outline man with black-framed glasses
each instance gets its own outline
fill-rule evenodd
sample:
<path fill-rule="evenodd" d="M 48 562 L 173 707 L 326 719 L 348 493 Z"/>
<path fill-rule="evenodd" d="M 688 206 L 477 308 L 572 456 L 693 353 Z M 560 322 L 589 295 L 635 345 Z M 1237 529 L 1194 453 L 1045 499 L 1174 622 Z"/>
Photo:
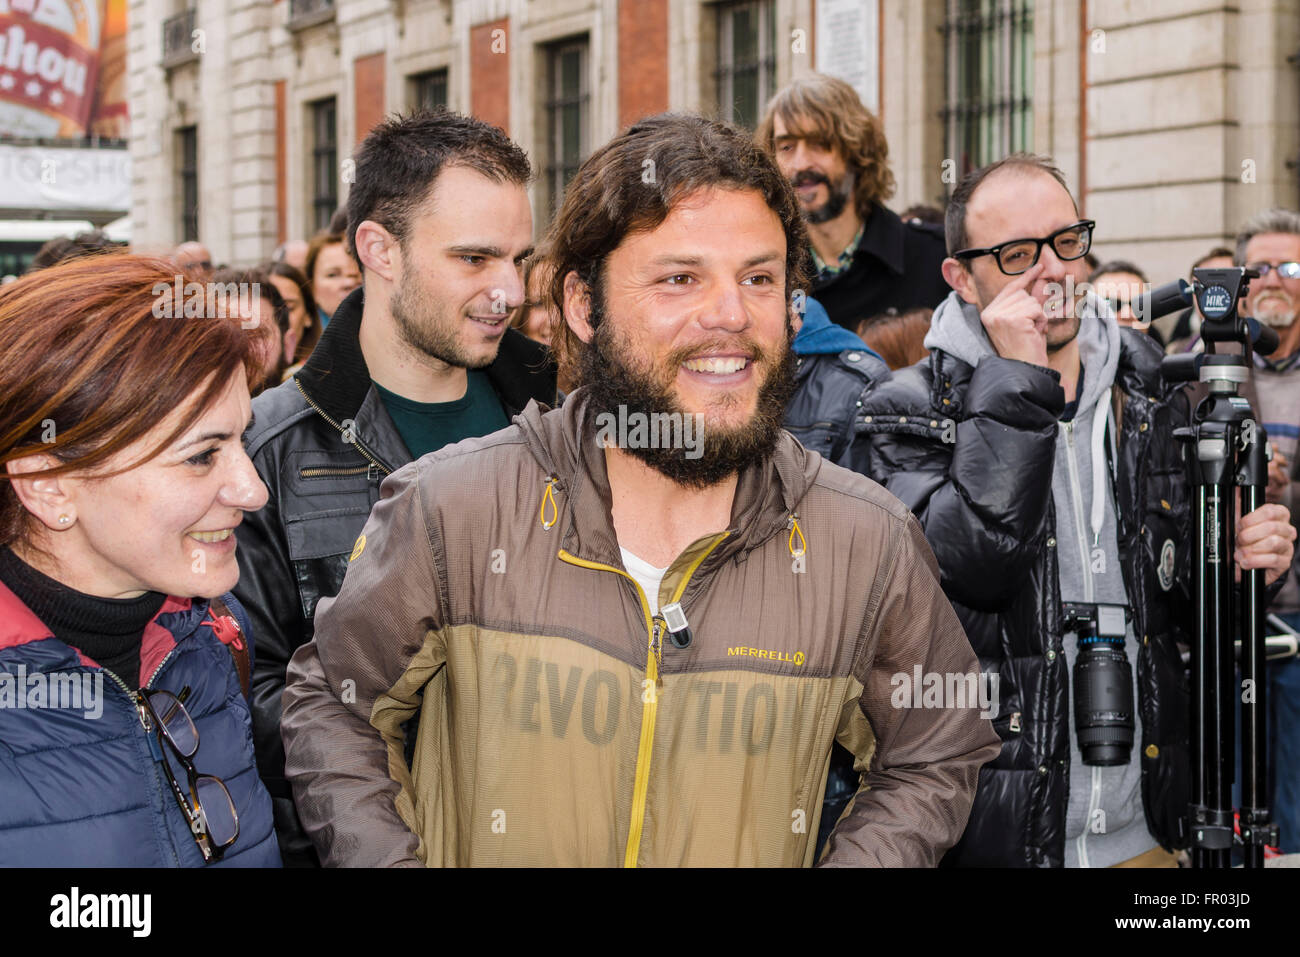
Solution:
<path fill-rule="evenodd" d="M 945 860 L 965 866 L 1173 866 L 1174 851 L 1187 845 L 1188 696 L 1177 644 L 1189 635 L 1189 494 L 1173 429 L 1188 422 L 1186 391 L 1161 381 L 1159 347 L 1146 334 L 1119 327 L 1113 314 L 1085 286 L 1094 223 L 1081 215 L 1060 171 L 1045 157 L 1016 154 L 967 175 L 953 192 L 944 223 L 949 254 L 942 267 L 953 292 L 936 310 L 925 343 L 930 355 L 867 392 L 858 418 L 852 463 L 886 486 L 916 513 L 939 563 L 942 583 L 985 670 L 999 675 L 1001 756 L 983 767 L 967 831 Z M 1238 523 L 1237 560 L 1276 583 L 1290 566 L 1293 534 L 1279 505 L 1264 505 Z M 1082 646 L 1094 662 L 1099 646 L 1115 670 L 1111 685 L 1129 692 L 1104 718 L 1077 717 L 1071 706 L 1080 699 L 1075 667 Z M 1123 714 L 1131 737 L 1111 753 L 1090 743 L 1097 720 L 1110 721 Z"/>

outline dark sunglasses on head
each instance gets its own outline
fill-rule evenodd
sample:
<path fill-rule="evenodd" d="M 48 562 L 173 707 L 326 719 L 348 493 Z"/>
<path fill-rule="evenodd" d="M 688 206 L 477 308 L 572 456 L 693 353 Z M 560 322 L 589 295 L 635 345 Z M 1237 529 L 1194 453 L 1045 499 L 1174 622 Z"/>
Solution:
<path fill-rule="evenodd" d="M 175 798 L 207 863 L 220 859 L 225 851 L 238 838 L 238 816 L 232 799 L 224 783 L 217 776 L 199 775 L 191 759 L 198 750 L 199 738 L 196 726 L 182 703 L 189 693 L 188 686 L 182 689 L 180 697 L 163 690 L 137 692 L 137 703 L 147 730 L 154 730 L 178 758 L 186 772 L 190 799 L 187 800 L 167 758 L 165 746 L 161 750 L 163 763 Z"/>
<path fill-rule="evenodd" d="M 1043 246 L 1050 243 L 1056 256 L 1063 261 L 1076 260 L 1086 256 L 1090 249 L 1095 221 L 1083 220 L 1062 228 L 1044 238 L 1030 238 L 1010 240 L 992 247 L 966 249 L 953 253 L 954 258 L 967 260 L 986 255 L 993 255 L 1001 272 L 1010 276 L 1022 274 L 1037 264 Z"/>

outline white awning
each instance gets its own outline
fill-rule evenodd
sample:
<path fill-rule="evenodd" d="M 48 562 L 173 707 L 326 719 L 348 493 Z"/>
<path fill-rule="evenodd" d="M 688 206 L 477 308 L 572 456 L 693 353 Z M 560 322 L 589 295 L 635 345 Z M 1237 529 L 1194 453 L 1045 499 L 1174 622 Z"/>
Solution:
<path fill-rule="evenodd" d="M 129 243 L 132 235 L 131 220 L 129 215 L 120 218 L 104 226 L 103 230 L 108 237 L 115 242 L 120 242 Z"/>
<path fill-rule="evenodd" d="M 97 211 L 126 213 L 130 208 L 130 157 L 127 150 L 115 148 L 71 148 L 0 144 L 0 208 L 50 211 L 67 210 L 75 214 L 84 211 L 92 215 Z"/>
<path fill-rule="evenodd" d="M 87 220 L 0 220 L 0 242 L 43 242 L 62 236 L 71 237 L 79 233 L 89 231 L 95 227 Z"/>

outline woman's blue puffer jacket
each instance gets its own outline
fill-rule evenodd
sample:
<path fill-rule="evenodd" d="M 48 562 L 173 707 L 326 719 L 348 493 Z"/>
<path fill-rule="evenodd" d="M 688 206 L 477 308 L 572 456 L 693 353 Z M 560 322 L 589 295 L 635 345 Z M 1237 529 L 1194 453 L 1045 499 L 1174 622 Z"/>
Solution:
<path fill-rule="evenodd" d="M 55 637 L 11 591 L 0 584 L 0 866 L 66 866 L 155 867 L 204 866 L 202 854 L 173 795 L 159 758 L 156 733 L 145 731 L 131 692 L 116 678 Z M 237 840 L 213 866 L 280 866 L 280 858 L 273 830 L 270 800 L 256 772 L 249 713 L 230 653 L 215 632 L 208 600 L 168 598 L 143 635 L 141 685 L 179 695 L 186 685 L 191 690 L 184 704 L 197 726 L 200 746 L 192 759 L 199 773 L 222 778 L 235 804 L 240 826 Z M 166 756 L 184 791 L 188 791 L 185 770 L 170 748 Z M 247 616 L 230 595 L 223 597 L 248 636 Z M 64 685 L 57 707 L 52 707 L 57 675 Z M 81 700 L 70 697 L 73 682 L 84 692 Z"/>

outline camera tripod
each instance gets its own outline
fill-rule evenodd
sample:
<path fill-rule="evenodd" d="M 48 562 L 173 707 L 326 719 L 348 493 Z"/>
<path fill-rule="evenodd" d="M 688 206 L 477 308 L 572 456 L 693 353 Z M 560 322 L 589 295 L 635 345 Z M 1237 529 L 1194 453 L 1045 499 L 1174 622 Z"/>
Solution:
<path fill-rule="evenodd" d="M 1196 618 L 1191 650 L 1191 735 L 1192 773 L 1189 815 L 1193 867 L 1230 867 L 1233 847 L 1234 694 L 1242 695 L 1241 760 L 1243 778 L 1240 823 L 1245 867 L 1263 867 L 1265 846 L 1279 842 L 1268 798 L 1267 700 L 1264 571 L 1238 568 L 1234 560 L 1237 515 L 1249 514 L 1264 503 L 1270 446 L 1253 408 L 1239 390 L 1249 377 L 1254 352 L 1267 356 L 1279 345 L 1276 331 L 1238 315 L 1238 306 L 1256 272 L 1242 268 L 1194 270 L 1194 287 L 1181 280 L 1154 290 L 1144 304 L 1153 317 L 1196 299 L 1204 319 L 1201 332 L 1205 353 L 1165 357 L 1161 368 L 1166 381 L 1205 382 L 1209 392 L 1196 406 L 1190 427 L 1175 430 L 1175 437 L 1182 441 L 1194 498 L 1192 572 Z M 1240 686 L 1234 683 L 1234 641 L 1240 644 Z M 1218 343 L 1239 343 L 1241 353 L 1217 353 Z"/>

